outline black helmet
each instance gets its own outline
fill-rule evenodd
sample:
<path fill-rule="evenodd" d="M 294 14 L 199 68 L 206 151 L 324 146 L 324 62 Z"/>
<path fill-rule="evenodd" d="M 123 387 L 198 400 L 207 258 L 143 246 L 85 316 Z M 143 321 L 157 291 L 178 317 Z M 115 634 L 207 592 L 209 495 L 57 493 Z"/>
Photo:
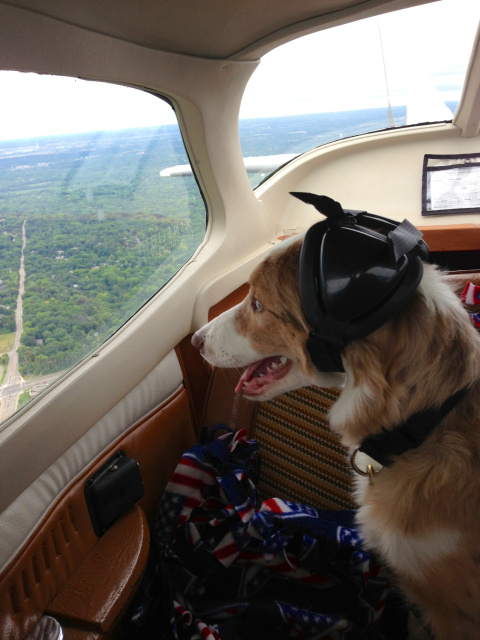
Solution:
<path fill-rule="evenodd" d="M 301 251 L 299 279 L 302 310 L 313 329 L 307 341 L 307 347 L 313 362 L 320 371 L 344 371 L 340 354 L 345 344 L 370 334 L 402 309 L 418 287 L 423 274 L 422 260 L 428 260 L 429 251 L 420 231 L 406 220 L 401 223 L 362 211 L 344 210 L 339 203 L 325 196 L 295 192 L 293 196 L 315 207 L 326 219 L 312 226 L 306 234 Z"/>

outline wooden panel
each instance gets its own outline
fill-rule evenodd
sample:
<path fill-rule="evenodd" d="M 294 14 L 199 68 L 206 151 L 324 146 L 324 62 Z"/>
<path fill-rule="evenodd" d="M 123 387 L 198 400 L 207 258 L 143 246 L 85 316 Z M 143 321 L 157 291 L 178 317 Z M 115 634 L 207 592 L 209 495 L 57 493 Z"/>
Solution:
<path fill-rule="evenodd" d="M 462 224 L 456 225 L 451 225 L 418 226 L 419 230 L 423 233 L 425 241 L 429 247 L 430 251 L 434 252 L 457 251 L 471 251 L 480 249 L 480 225 L 470 224 Z"/>

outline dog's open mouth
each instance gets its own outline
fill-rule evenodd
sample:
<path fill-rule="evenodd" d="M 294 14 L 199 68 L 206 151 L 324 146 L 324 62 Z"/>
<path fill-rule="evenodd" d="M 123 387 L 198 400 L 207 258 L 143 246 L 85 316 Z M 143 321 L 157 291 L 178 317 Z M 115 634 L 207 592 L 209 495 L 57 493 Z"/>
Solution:
<path fill-rule="evenodd" d="M 284 356 L 272 356 L 264 359 L 249 366 L 241 377 L 236 387 L 235 392 L 241 391 L 246 395 L 260 395 L 265 391 L 265 387 L 282 378 L 288 373 L 293 363 Z"/>

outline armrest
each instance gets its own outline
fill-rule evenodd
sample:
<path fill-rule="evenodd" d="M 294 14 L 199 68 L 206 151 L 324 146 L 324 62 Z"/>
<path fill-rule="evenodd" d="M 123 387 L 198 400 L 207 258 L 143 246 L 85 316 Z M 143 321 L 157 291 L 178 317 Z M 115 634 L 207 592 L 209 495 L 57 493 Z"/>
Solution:
<path fill-rule="evenodd" d="M 135 505 L 112 525 L 98 541 L 48 607 L 47 612 L 61 623 L 64 633 L 65 640 L 77 638 L 81 628 L 82 638 L 97 637 L 102 638 L 113 630 L 136 592 L 147 564 L 149 549 L 149 531 L 145 515 L 142 509 Z"/>

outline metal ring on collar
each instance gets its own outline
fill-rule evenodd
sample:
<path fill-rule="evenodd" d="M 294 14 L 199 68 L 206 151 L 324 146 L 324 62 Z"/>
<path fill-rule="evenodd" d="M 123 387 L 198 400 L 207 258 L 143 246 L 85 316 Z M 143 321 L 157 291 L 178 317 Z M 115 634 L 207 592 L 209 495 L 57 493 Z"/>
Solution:
<path fill-rule="evenodd" d="M 365 471 L 363 470 L 357 465 L 356 460 L 357 453 L 360 451 L 361 445 L 357 445 L 354 449 L 350 457 L 350 462 L 352 467 L 356 473 L 364 477 L 368 477 L 372 483 L 374 478 L 379 472 L 380 474 L 381 469 L 377 471 L 374 468 L 372 464 L 367 464 L 367 467 Z"/>

